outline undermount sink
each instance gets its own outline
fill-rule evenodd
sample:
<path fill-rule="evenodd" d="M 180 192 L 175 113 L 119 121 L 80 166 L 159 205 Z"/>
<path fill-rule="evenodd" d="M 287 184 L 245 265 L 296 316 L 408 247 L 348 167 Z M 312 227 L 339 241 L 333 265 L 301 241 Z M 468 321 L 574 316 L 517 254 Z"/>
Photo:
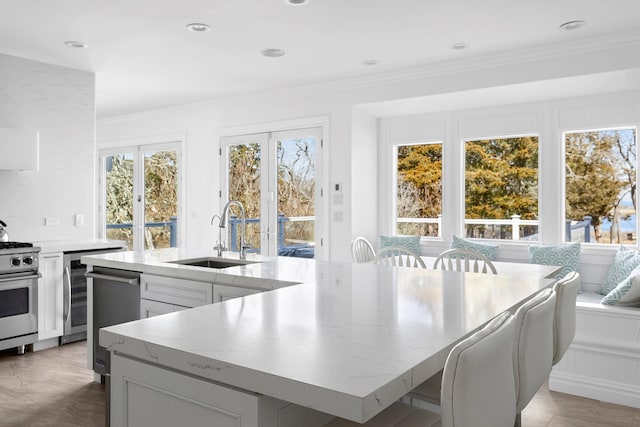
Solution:
<path fill-rule="evenodd" d="M 257 263 L 257 261 L 253 261 L 230 259 L 225 258 L 207 257 L 202 258 L 198 258 L 182 260 L 173 261 L 170 263 L 193 266 L 210 268 L 217 269 L 221 269 L 231 267 L 246 265 Z"/>

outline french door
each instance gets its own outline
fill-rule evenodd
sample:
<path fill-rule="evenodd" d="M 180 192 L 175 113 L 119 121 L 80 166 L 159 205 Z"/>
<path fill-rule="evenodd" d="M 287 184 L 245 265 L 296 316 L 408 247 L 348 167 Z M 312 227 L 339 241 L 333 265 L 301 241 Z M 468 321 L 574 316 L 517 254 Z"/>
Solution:
<path fill-rule="evenodd" d="M 229 200 L 239 200 L 245 208 L 246 220 L 246 239 L 251 251 L 271 256 L 279 254 L 306 257 L 314 256 L 319 223 L 316 219 L 316 210 L 321 189 L 316 184 L 320 170 L 322 143 L 322 127 L 226 137 L 221 139 L 222 173 L 221 207 Z M 238 220 L 232 217 L 227 238 L 230 250 L 237 250 L 239 234 Z"/>
<path fill-rule="evenodd" d="M 181 153 L 178 143 L 143 145 L 100 150 L 100 185 L 102 192 L 101 214 L 102 218 L 102 234 L 105 238 L 126 241 L 130 250 L 138 250 L 155 249 L 178 246 L 179 237 L 178 232 L 180 175 Z"/>

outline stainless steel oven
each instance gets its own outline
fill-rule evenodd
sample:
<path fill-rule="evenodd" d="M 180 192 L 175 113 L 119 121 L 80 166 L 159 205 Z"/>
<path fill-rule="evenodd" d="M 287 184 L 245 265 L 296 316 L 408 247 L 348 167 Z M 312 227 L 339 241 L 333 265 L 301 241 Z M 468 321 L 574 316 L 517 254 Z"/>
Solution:
<path fill-rule="evenodd" d="M 67 252 L 64 255 L 64 293 L 63 291 L 64 329 L 63 335 L 60 339 L 60 344 L 65 344 L 86 339 L 87 333 L 87 278 L 84 276 L 87 270 L 86 265 L 81 263 L 81 257 L 87 255 L 94 255 L 126 250 L 126 248 L 118 246 L 114 246 L 113 248 Z"/>
<path fill-rule="evenodd" d="M 37 313 L 38 298 L 37 294 L 39 273 L 38 260 L 39 248 L 35 248 L 29 243 L 3 242 L 0 245 L 0 350 L 16 347 L 19 354 L 23 354 L 25 345 L 33 344 L 37 339 L 38 324 Z"/>

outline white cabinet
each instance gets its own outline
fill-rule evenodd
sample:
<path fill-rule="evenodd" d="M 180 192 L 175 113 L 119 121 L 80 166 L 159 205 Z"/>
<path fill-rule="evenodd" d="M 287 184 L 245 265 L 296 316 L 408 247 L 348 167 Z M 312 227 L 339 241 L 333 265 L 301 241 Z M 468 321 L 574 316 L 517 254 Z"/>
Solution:
<path fill-rule="evenodd" d="M 250 295 L 255 293 L 262 292 L 259 290 L 239 287 L 223 285 L 214 284 L 213 289 L 213 302 L 220 302 L 234 298 Z"/>
<path fill-rule="evenodd" d="M 179 426 L 260 427 L 260 395 L 242 392 L 189 376 L 170 371 L 116 355 L 112 355 L 111 396 L 111 427 L 141 426 L 170 427 Z"/>
<path fill-rule="evenodd" d="M 55 252 L 51 253 L 40 253 L 39 260 L 39 270 L 42 276 L 38 281 L 38 341 L 46 339 L 58 337 L 63 335 L 64 312 L 63 301 L 64 274 L 63 269 L 63 265 L 64 261 L 62 252 Z"/>
<path fill-rule="evenodd" d="M 213 285 L 210 283 L 146 274 L 140 275 L 141 315 L 142 318 L 150 317 L 171 312 L 212 303 L 212 289 Z"/>
<path fill-rule="evenodd" d="M 111 359 L 111 368 L 110 421 L 111 427 L 138 426 L 170 427 L 179 426 L 254 427 L 319 427 L 331 420 L 333 416 L 266 396 L 225 386 L 221 384 L 152 365 L 115 354 Z"/>

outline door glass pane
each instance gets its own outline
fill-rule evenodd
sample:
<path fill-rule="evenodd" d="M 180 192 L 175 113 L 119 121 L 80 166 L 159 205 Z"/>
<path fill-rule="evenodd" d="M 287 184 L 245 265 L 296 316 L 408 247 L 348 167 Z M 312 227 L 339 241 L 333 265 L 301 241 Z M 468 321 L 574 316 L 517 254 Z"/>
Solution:
<path fill-rule="evenodd" d="M 109 239 L 119 240 L 127 242 L 128 248 L 133 250 L 133 217 L 134 213 L 133 202 L 134 166 L 134 153 L 123 153 L 121 154 L 111 155 L 105 156 L 106 213 L 106 238 Z"/>
<path fill-rule="evenodd" d="M 154 249 L 176 247 L 177 233 L 178 191 L 178 174 L 177 149 L 170 150 L 148 151 L 144 153 L 144 182 L 145 188 L 144 225 L 144 249 Z"/>
<path fill-rule="evenodd" d="M 246 224 L 246 243 L 252 247 L 247 252 L 260 252 L 260 235 L 261 181 L 261 148 L 259 143 L 231 145 L 228 151 L 229 189 L 228 200 L 240 201 L 245 208 Z M 233 251 L 239 251 L 240 221 L 236 216 L 240 213 L 236 210 L 228 214 L 229 221 L 228 236 L 223 235 L 222 239 L 228 242 L 227 246 Z M 232 207 L 232 210 L 238 208 Z"/>
<path fill-rule="evenodd" d="M 278 231 L 277 242 L 278 254 L 310 258 L 314 256 L 315 228 L 315 189 L 316 171 L 315 166 L 316 140 L 312 137 L 285 139 L 277 141 L 277 159 Z"/>

